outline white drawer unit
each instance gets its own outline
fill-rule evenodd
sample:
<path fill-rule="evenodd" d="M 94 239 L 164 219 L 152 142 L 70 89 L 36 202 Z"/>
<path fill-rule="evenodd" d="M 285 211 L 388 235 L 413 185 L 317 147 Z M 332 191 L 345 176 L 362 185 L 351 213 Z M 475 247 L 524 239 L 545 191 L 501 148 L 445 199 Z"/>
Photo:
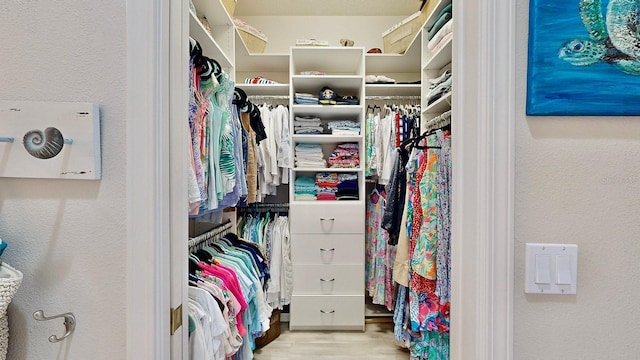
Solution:
<path fill-rule="evenodd" d="M 364 331 L 364 296 L 357 295 L 351 296 L 341 296 L 315 295 L 311 296 L 303 295 L 293 295 L 290 310 L 290 330 L 357 330 Z"/>
<path fill-rule="evenodd" d="M 312 295 L 316 294 L 329 295 L 364 295 L 364 268 L 360 265 L 294 265 L 294 284 L 295 294 L 302 295 Z"/>
<path fill-rule="evenodd" d="M 334 234 L 330 235 L 314 234 L 295 234 L 291 245 L 292 249 L 292 260 L 297 264 L 363 264 L 365 259 L 364 234 Z"/>
<path fill-rule="evenodd" d="M 297 160 L 291 170 L 289 192 L 290 204 L 289 211 L 294 285 L 290 308 L 290 330 L 364 330 L 365 288 L 364 278 L 365 246 L 364 242 L 365 226 L 365 156 L 364 53 L 365 49 L 360 47 L 292 47 L 290 57 L 290 108 L 292 114 L 290 124 L 292 149 L 291 158 Z M 347 142 L 350 152 L 357 151 L 360 162 L 348 164 L 355 167 L 341 168 L 324 167 L 322 161 L 314 161 L 312 167 L 304 161 L 306 151 L 322 157 L 326 166 L 336 165 L 334 151 Z M 309 93 L 315 96 L 331 94 L 325 87 L 342 96 L 358 96 L 360 104 L 339 104 L 341 99 L 335 99 L 336 104 L 295 103 L 296 93 Z M 296 133 L 295 122 L 296 117 L 312 117 L 321 123 L 325 131 L 321 134 Z M 333 133 L 329 124 L 334 121 L 347 121 L 358 124 L 360 131 L 353 131 L 347 135 Z M 321 76 L 307 74 L 310 69 L 326 73 Z M 296 147 L 305 144 L 299 147 L 300 153 L 296 159 Z"/>
<path fill-rule="evenodd" d="M 334 201 L 323 204 L 306 204 L 294 203 L 290 205 L 291 233 L 317 234 L 363 234 L 365 229 L 364 216 L 365 210 L 363 202 Z"/>

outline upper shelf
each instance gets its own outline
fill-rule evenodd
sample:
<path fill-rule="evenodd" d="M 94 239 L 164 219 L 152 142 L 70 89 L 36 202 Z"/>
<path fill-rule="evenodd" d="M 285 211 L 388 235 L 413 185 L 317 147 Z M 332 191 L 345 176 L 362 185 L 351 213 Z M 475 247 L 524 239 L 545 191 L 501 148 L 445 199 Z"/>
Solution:
<path fill-rule="evenodd" d="M 317 93 L 324 86 L 328 86 L 341 95 L 354 95 L 359 96 L 360 90 L 362 88 L 363 80 L 362 76 L 346 75 L 294 75 L 291 80 L 295 92 L 302 92 Z"/>
<path fill-rule="evenodd" d="M 364 75 L 364 67 L 363 60 L 364 48 L 360 47 L 312 47 L 301 46 L 299 47 L 291 47 L 292 67 L 291 71 L 293 75 L 298 75 L 303 71 L 318 71 L 323 72 L 329 75 Z"/>
<path fill-rule="evenodd" d="M 404 54 L 368 54 L 370 53 L 365 54 L 366 72 L 368 74 L 373 74 L 377 75 L 393 73 L 419 73 L 420 69 L 420 50 L 419 41 L 413 41 Z"/>
<path fill-rule="evenodd" d="M 313 105 L 293 104 L 293 112 L 297 115 L 307 115 L 319 117 L 324 120 L 343 119 L 347 120 L 350 118 L 356 117 L 362 112 L 363 106 L 361 105 Z"/>
<path fill-rule="evenodd" d="M 226 71 L 230 71 L 230 69 L 234 67 L 232 62 L 222 48 L 205 28 L 194 13 L 190 10 L 190 21 L 189 23 L 190 29 L 189 33 L 191 37 L 197 41 L 202 46 L 203 55 L 216 60 Z"/>
<path fill-rule="evenodd" d="M 236 83 L 236 87 L 243 89 L 248 95 L 269 96 L 289 96 L 289 84 L 254 84 Z"/>
<path fill-rule="evenodd" d="M 368 96 L 419 96 L 421 89 L 421 84 L 366 84 L 365 89 L 365 95 Z"/>

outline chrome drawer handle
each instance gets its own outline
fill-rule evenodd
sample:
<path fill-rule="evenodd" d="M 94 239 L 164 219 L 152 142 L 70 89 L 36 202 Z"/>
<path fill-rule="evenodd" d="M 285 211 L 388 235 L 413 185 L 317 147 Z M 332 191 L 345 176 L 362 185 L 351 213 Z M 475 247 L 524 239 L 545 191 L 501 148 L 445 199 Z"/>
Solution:
<path fill-rule="evenodd" d="M 321 313 L 326 314 L 331 314 L 335 313 L 335 310 L 326 311 L 324 310 L 320 310 Z"/>
<path fill-rule="evenodd" d="M 322 279 L 321 277 L 320 281 L 325 282 L 331 282 L 335 281 L 335 278 L 329 279 L 330 280 Z"/>
<path fill-rule="evenodd" d="M 325 249 L 327 248 L 320 248 L 320 251 L 335 251 L 335 248 Z"/>
<path fill-rule="evenodd" d="M 320 221 L 333 221 L 336 219 L 334 218 L 320 218 Z"/>

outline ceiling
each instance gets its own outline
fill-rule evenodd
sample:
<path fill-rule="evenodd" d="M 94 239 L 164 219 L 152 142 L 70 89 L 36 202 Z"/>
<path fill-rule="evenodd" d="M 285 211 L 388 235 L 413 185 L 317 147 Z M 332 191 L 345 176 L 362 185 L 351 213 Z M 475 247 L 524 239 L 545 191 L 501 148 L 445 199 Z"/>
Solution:
<path fill-rule="evenodd" d="M 234 16 L 242 17 L 243 16 L 405 16 L 405 17 L 419 10 L 422 0 L 322 0 L 318 1 L 306 0 L 237 0 Z"/>

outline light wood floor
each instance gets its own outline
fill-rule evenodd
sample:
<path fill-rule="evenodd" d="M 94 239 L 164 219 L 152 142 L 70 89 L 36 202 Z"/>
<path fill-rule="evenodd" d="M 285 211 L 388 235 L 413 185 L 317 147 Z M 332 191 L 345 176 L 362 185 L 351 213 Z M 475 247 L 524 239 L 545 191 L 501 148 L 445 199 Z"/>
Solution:
<path fill-rule="evenodd" d="M 288 323 L 282 323 L 280 336 L 263 348 L 255 351 L 254 356 L 255 360 L 314 360 L 318 359 L 329 360 L 355 360 L 359 359 L 376 360 L 409 360 L 409 351 L 399 348 L 394 342 L 393 323 L 367 323 L 365 332 L 341 331 L 298 331 L 292 332 L 288 330 Z"/>

